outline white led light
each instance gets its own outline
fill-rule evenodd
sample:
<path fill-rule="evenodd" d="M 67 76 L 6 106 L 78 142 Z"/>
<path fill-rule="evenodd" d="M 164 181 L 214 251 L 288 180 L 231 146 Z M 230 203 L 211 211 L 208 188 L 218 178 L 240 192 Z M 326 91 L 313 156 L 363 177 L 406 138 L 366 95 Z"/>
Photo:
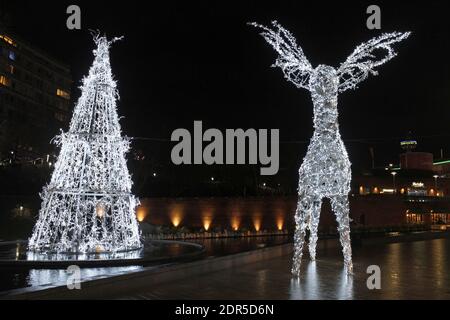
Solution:
<path fill-rule="evenodd" d="M 108 41 L 106 37 L 97 35 L 93 37 L 97 47 L 94 51 L 95 58 L 88 75 L 83 80 L 81 88 L 82 93 L 75 107 L 68 132 L 59 134 L 55 139 L 56 144 L 62 147 L 50 181 L 41 194 L 42 204 L 38 219 L 29 242 L 29 249 L 37 251 L 64 252 L 94 252 L 103 251 L 114 252 L 133 249 L 141 247 L 140 233 L 134 209 L 140 203 L 131 193 L 132 182 L 126 164 L 125 155 L 129 149 L 129 140 L 121 135 L 121 130 L 117 113 L 116 101 L 119 97 L 111 70 L 109 55 L 109 46 L 119 38 Z"/>
<path fill-rule="evenodd" d="M 350 89 L 355 89 L 358 83 L 366 79 L 369 73 L 376 75 L 374 68 L 380 66 L 397 55 L 391 45 L 408 37 L 410 33 L 402 33 L 396 32 L 384 34 L 358 46 L 354 51 L 338 69 L 325 65 L 318 65 L 315 69 L 308 61 L 292 34 L 275 21 L 272 21 L 273 29 L 254 23 L 250 24 L 263 30 L 261 34 L 265 39 L 277 52 L 278 56 L 273 66 L 281 68 L 286 79 L 294 84 L 299 88 L 304 88 L 311 92 L 314 108 L 314 132 L 307 153 L 299 170 L 298 204 L 295 216 L 296 226 L 294 238 L 294 254 L 292 272 L 295 276 L 299 276 L 306 229 L 310 229 L 310 237 L 309 250 L 311 259 L 315 261 L 318 228 L 321 206 L 323 198 L 329 198 L 338 223 L 338 229 L 344 257 L 344 263 L 348 272 L 352 273 L 353 268 L 350 236 L 348 195 L 350 190 L 351 175 L 350 162 L 339 131 L 337 103 L 338 93 Z M 376 53 L 383 50 L 387 51 L 386 55 L 380 58 L 376 58 Z"/>

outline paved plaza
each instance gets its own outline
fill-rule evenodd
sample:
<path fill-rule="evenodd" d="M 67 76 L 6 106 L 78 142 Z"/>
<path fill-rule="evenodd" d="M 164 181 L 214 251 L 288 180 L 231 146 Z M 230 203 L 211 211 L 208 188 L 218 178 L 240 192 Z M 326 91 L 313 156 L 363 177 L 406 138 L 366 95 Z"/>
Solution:
<path fill-rule="evenodd" d="M 436 239 L 434 240 L 407 242 L 354 248 L 354 275 L 349 277 L 345 274 L 340 253 L 336 247 L 319 253 L 317 261 L 313 263 L 305 259 L 302 267 L 303 275 L 299 280 L 293 280 L 290 274 L 291 256 L 287 255 L 277 258 L 243 265 L 235 268 L 231 267 L 217 272 L 206 273 L 200 276 L 160 284 L 144 290 L 125 292 L 121 295 L 103 298 L 132 299 L 450 299 L 450 277 L 449 273 L 450 253 L 450 239 Z M 366 283 L 369 276 L 366 272 L 368 265 L 378 265 L 381 269 L 381 290 L 368 290 Z"/>

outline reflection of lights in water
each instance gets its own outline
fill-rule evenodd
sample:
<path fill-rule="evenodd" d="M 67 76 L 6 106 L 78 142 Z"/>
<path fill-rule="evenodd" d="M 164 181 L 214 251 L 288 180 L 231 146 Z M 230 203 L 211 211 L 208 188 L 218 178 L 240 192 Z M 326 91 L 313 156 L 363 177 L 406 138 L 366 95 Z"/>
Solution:
<path fill-rule="evenodd" d="M 180 224 L 182 220 L 183 216 L 183 206 L 179 204 L 175 204 L 177 205 L 174 205 L 169 214 L 171 222 L 174 227 L 178 227 Z"/>
<path fill-rule="evenodd" d="M 271 271 L 267 269 L 265 270 L 261 270 L 255 275 L 257 278 L 257 291 L 261 293 L 263 296 L 271 292 L 272 288 L 271 282 L 267 280 L 270 276 Z"/>
<path fill-rule="evenodd" d="M 297 277 L 292 277 L 290 285 L 290 293 L 291 299 L 299 300 L 310 299 L 320 299 L 320 279 L 319 279 L 316 267 L 316 261 L 310 261 L 306 269 L 305 275 L 301 278 Z"/>
<path fill-rule="evenodd" d="M 212 217 L 209 215 L 205 215 L 203 218 L 203 227 L 205 231 L 208 231 L 211 225 L 212 221 Z"/>
<path fill-rule="evenodd" d="M 33 287 L 40 286 L 49 286 L 66 285 L 68 278 L 72 275 L 64 269 L 63 270 L 55 269 L 31 269 L 29 273 L 29 277 L 28 284 Z M 134 272 L 141 270 L 143 268 L 140 266 L 129 266 L 125 267 L 119 267 L 97 268 L 91 268 L 81 269 L 81 282 L 90 280 L 109 277 L 115 275 Z"/>
<path fill-rule="evenodd" d="M 435 240 L 430 243 L 432 247 L 431 248 L 431 253 L 433 269 L 434 274 L 437 276 L 438 281 L 435 282 L 436 286 L 442 288 L 442 290 L 447 289 L 445 281 L 442 280 L 446 278 L 447 272 L 447 265 L 445 257 L 446 257 L 445 250 L 445 239 L 438 239 L 440 240 Z"/>
<path fill-rule="evenodd" d="M 290 283 L 289 294 L 290 292 L 290 299 L 293 300 L 302 300 L 303 298 L 301 289 L 301 285 L 300 278 L 296 277 L 292 277 Z"/>
<path fill-rule="evenodd" d="M 145 219 L 147 215 L 147 214 L 146 210 L 142 207 L 139 207 L 136 212 L 136 216 L 138 221 L 141 222 L 143 222 Z"/>
<path fill-rule="evenodd" d="M 396 290 L 400 287 L 402 271 L 401 260 L 402 255 L 401 252 L 401 247 L 398 243 L 394 243 L 387 246 L 387 251 L 386 253 L 388 270 L 390 270 L 390 277 L 389 279 L 391 287 Z"/>
<path fill-rule="evenodd" d="M 318 275 L 316 261 L 311 261 L 308 265 L 305 276 L 306 280 L 305 284 L 306 284 L 305 290 L 308 295 L 306 298 L 309 299 L 316 299 L 319 297 L 320 293 L 320 278 Z"/>
<path fill-rule="evenodd" d="M 353 276 L 349 274 L 345 268 L 344 266 L 341 273 L 339 278 L 340 282 L 339 284 L 338 282 L 337 295 L 337 299 L 342 300 L 349 300 L 353 299 Z"/>
<path fill-rule="evenodd" d="M 344 268 L 338 273 L 334 273 L 330 274 L 327 269 L 318 269 L 315 261 L 310 261 L 307 267 L 305 274 L 300 277 L 292 277 L 290 285 L 290 299 L 302 300 L 304 299 L 311 300 L 324 299 L 353 299 L 353 277 L 347 273 L 346 269 Z M 321 274 L 322 272 L 323 279 L 321 279 Z M 333 282 L 335 278 L 337 282 Z"/>

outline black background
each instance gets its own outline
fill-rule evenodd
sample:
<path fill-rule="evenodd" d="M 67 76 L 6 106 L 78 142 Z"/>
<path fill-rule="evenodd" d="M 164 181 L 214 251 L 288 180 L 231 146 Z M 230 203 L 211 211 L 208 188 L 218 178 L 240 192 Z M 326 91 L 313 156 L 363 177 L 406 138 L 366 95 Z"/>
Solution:
<path fill-rule="evenodd" d="M 287 82 L 279 69 L 270 68 L 276 57 L 275 53 L 259 35 L 256 29 L 246 25 L 249 20 L 267 24 L 274 18 L 294 34 L 313 66 L 320 64 L 340 65 L 357 45 L 383 32 L 412 30 L 412 36 L 396 46 L 399 56 L 379 68 L 379 76 L 368 78 L 356 91 L 347 91 L 339 96 L 340 127 L 354 170 L 358 172 L 371 166 L 369 148 L 374 147 L 376 166 L 398 163 L 399 141 L 411 132 L 419 143 L 418 150 L 434 152 L 436 159 L 443 147 L 444 155 L 450 157 L 449 143 L 450 91 L 448 17 L 445 1 L 382 1 L 372 2 L 359 1 L 330 3 L 318 1 L 272 1 L 158 2 L 130 1 L 122 2 L 92 1 L 1 1 L 0 10 L 11 31 L 71 66 L 74 82 L 73 101 L 79 96 L 78 84 L 90 67 L 94 45 L 88 29 L 99 29 L 110 37 L 124 35 L 124 40 L 113 45 L 111 55 L 113 72 L 118 82 L 120 94 L 119 112 L 124 133 L 136 139 L 133 145 L 134 150 L 142 150 L 153 168 L 164 174 L 174 171 L 180 180 L 203 181 L 211 175 L 222 177 L 236 175 L 236 184 L 243 183 L 248 174 L 235 167 L 182 166 L 173 171 L 170 161 L 170 134 L 179 126 L 192 130 L 194 120 L 202 120 L 205 128 L 279 128 L 281 136 L 280 171 L 276 177 L 257 177 L 273 183 L 281 182 L 295 187 L 298 178 L 297 170 L 306 151 L 307 143 L 312 134 L 312 104 L 309 93 Z M 66 7 L 71 4 L 79 4 L 82 12 L 82 31 L 71 31 L 66 28 Z M 371 3 L 381 6 L 382 30 L 368 30 L 366 26 L 366 9 Z M 254 168 L 250 170 L 255 177 L 260 170 Z"/>

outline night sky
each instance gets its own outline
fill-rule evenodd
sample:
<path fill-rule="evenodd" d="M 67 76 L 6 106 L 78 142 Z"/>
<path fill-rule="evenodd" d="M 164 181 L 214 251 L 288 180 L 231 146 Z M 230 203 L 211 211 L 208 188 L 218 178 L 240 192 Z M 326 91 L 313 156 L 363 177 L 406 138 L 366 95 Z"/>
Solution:
<path fill-rule="evenodd" d="M 333 4 L 320 1 L 228 1 L 197 3 L 171 2 L 166 4 L 140 1 L 113 2 L 109 1 L 1 1 L 0 9 L 11 30 L 25 40 L 51 54 L 70 66 L 74 81 L 73 101 L 81 94 L 77 87 L 91 64 L 93 44 L 88 29 L 98 29 L 110 36 L 124 35 L 124 40 L 114 45 L 111 51 L 112 67 L 119 86 L 120 95 L 119 112 L 124 133 L 129 136 L 168 140 L 173 130 L 180 127 L 192 130 L 193 120 L 202 120 L 205 128 L 279 128 L 281 137 L 280 174 L 290 176 L 294 184 L 298 177 L 296 172 L 306 151 L 307 143 L 312 134 L 312 102 L 308 91 L 299 89 L 284 79 L 280 69 L 270 68 L 276 57 L 274 50 L 245 22 L 254 21 L 267 24 L 274 18 L 293 33 L 311 63 L 339 66 L 358 44 L 384 32 L 397 31 L 413 31 L 412 37 L 396 46 L 398 56 L 378 69 L 379 75 L 362 82 L 358 90 L 342 93 L 339 97 L 340 129 L 355 171 L 371 167 L 369 148 L 374 146 L 376 165 L 383 166 L 390 162 L 398 163 L 399 142 L 410 130 L 419 143 L 418 150 L 433 152 L 437 158 L 441 147 L 446 157 L 450 157 L 450 125 L 450 73 L 448 15 L 444 1 L 413 2 L 409 1 L 358 1 Z M 168 164 L 172 143 L 165 141 L 136 139 L 133 148 L 141 150 L 159 166 Z M 66 27 L 66 6 L 77 3 L 82 9 L 82 31 L 69 31 Z M 367 5 L 379 4 L 382 11 L 382 31 L 366 29 Z M 195 170 L 184 166 L 181 170 Z M 213 169 L 202 167 L 205 172 Z"/>

